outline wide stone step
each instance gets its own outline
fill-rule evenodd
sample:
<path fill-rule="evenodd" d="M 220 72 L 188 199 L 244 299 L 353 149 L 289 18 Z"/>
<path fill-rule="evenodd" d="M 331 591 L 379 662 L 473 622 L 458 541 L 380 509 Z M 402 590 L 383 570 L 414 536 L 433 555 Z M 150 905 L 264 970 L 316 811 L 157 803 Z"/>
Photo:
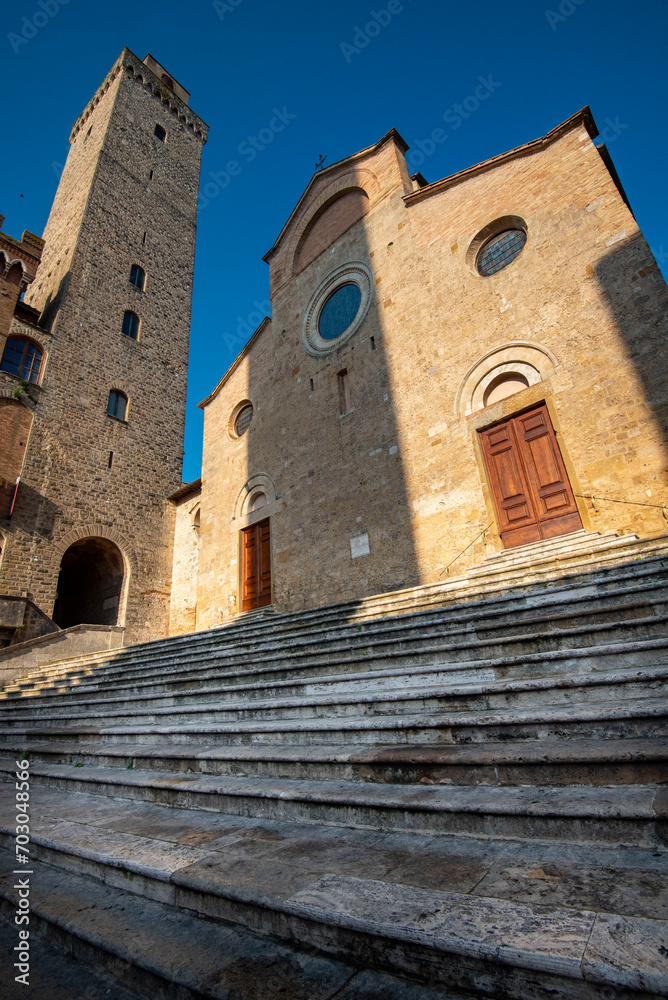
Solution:
<path fill-rule="evenodd" d="M 306 640 L 294 639 L 289 646 L 292 656 L 313 656 L 314 650 L 327 649 L 332 653 L 337 649 L 349 651 L 358 646 L 368 658 L 370 645 L 376 637 L 381 640 L 384 649 L 392 649 L 393 643 L 401 651 L 407 651 L 406 641 L 467 640 L 479 647 L 482 642 L 515 641 L 518 633 L 539 643 L 543 636 L 564 638 L 565 634 L 579 637 L 599 625 L 606 628 L 608 640 L 614 640 L 616 630 L 626 638 L 632 633 L 631 624 L 644 635 L 649 631 L 665 632 L 667 621 L 663 585 L 656 584 L 660 598 L 633 599 L 627 603 L 616 601 L 609 606 L 590 609 L 584 600 L 571 611 L 551 614 L 526 610 L 507 615 L 505 611 L 491 611 L 482 618 L 469 618 L 464 614 L 456 626 L 435 619 L 426 630 L 419 621 L 410 620 L 404 627 L 397 623 L 384 632 L 350 633 L 338 645 L 324 636 L 315 641 L 310 637 Z M 47 697 L 75 692 L 78 701 L 93 692 L 113 691 L 121 681 L 125 691 L 130 684 L 133 691 L 152 693 L 177 690 L 176 685 L 201 690 L 219 685 L 221 673 L 233 671 L 233 682 L 259 671 L 258 659 L 263 665 L 275 661 L 275 641 L 266 649 L 255 649 L 245 654 L 243 647 L 235 649 L 230 663 L 215 653 L 210 659 L 194 651 L 186 658 L 137 662 L 133 670 L 124 667 L 122 671 L 99 667 L 92 675 L 46 675 L 35 681 L 8 686 L 0 696 L 0 703 L 26 697 Z"/>
<path fill-rule="evenodd" d="M 391 831 L 419 831 L 424 833 L 484 835 L 497 837 L 656 846 L 662 845 L 668 811 L 668 787 L 655 785 L 567 786 L 463 786 L 417 785 L 278 779 L 215 775 L 175 776 L 174 772 L 35 764 L 30 770 L 32 788 L 44 785 L 74 792 L 236 815 Z M 8 776 L 16 769 L 12 761 L 3 761 L 0 767 Z"/>
<path fill-rule="evenodd" d="M 333 644 L 329 650 L 314 655 L 308 651 L 293 650 L 291 655 L 276 653 L 265 654 L 258 662 L 218 662 L 213 666 L 201 665 L 172 670 L 166 679 L 173 691 L 176 683 L 194 677 L 195 689 L 212 676 L 218 681 L 231 672 L 236 682 L 251 677 L 281 680 L 290 677 L 313 677 L 335 671 L 353 673 L 374 668 L 422 665 L 465 664 L 480 663 L 481 668 L 493 656 L 516 660 L 518 656 L 528 662 L 537 657 L 559 657 L 571 653 L 576 656 L 585 648 L 596 646 L 602 656 L 619 657 L 616 665 L 623 666 L 627 652 L 632 657 L 642 650 L 653 650 L 660 660 L 665 659 L 668 648 L 668 618 L 662 614 L 619 622 L 610 622 L 562 630 L 558 629 L 496 639 L 477 638 L 473 632 L 465 639 L 451 640 L 447 637 L 434 637 L 424 640 L 418 636 L 400 641 L 382 638 L 355 650 Z M 12 698 L 0 703 L 0 714 L 13 710 Z M 122 690 L 131 690 L 132 678 L 125 675 Z M 146 679 L 147 667 L 137 675 Z"/>
<path fill-rule="evenodd" d="M 98 1000 L 139 1000 L 158 997 L 174 1000 L 228 1000 L 232 997 L 276 1000 L 377 1000 L 381 994 L 385 1000 L 464 1000 L 452 992 L 435 991 L 419 982 L 369 969 L 359 968 L 325 955 L 290 947 L 287 943 L 237 925 L 233 927 L 100 883 L 97 879 L 38 863 L 40 892 L 31 909 L 31 964 L 29 994 L 47 1000 Z M 2 939 L 9 955 L 17 939 L 13 922 L 15 904 L 10 887 L 0 884 L 0 910 L 10 922 L 0 924 Z M 18 1000 L 28 994 L 24 985 L 5 983 L 2 1000 Z M 3 860 L 11 861 L 7 852 L 2 852 Z"/>
<path fill-rule="evenodd" d="M 98 944 L 122 935 L 125 956 L 133 960 L 143 940 L 154 941 L 153 928 L 162 934 L 162 954 L 172 955 L 171 970 L 192 970 L 168 913 L 144 908 L 140 911 L 147 935 L 133 935 L 133 900 L 117 897 L 116 889 L 128 890 L 141 901 L 176 905 L 193 915 L 251 928 L 353 963 L 360 958 L 388 971 L 421 976 L 440 988 L 442 1000 L 455 988 L 494 1000 L 543 1000 L 548 996 L 582 1000 L 638 1000 L 666 993 L 668 963 L 660 942 L 664 939 L 668 877 L 665 851 L 618 847 L 483 840 L 477 838 L 386 835 L 337 827 L 321 829 L 279 821 L 187 812 L 138 804 L 124 814 L 110 801 L 45 789 L 33 846 L 42 891 L 35 894 L 35 906 L 42 919 L 62 922 L 64 908 L 72 931 L 86 940 L 85 925 L 98 931 Z M 207 971 L 228 954 L 227 946 L 216 948 L 211 924 L 203 923 L 201 934 L 208 953 Z M 376 980 L 374 1000 L 393 1000 L 395 995 Z M 283 995 L 316 999 L 319 993 L 288 994 Z M 122 927 L 131 931 L 121 935 L 104 933 Z M 256 951 L 258 969 L 270 972 Z M 66 818 L 74 814 L 86 818 L 73 822 Z M 106 884 L 97 892 L 93 878 Z M 42 913 L 54 901 L 50 916 Z"/>
<path fill-rule="evenodd" d="M 462 785 L 588 785 L 668 782 L 668 737 L 643 739 L 523 741 L 515 743 L 478 743 L 451 745 L 349 747 L 333 746 L 211 746 L 196 742 L 186 745 L 152 745 L 143 743 L 97 744 L 61 741 L 39 743 L 30 745 L 31 764 L 114 767 L 128 769 L 277 778 L 356 781 L 387 783 Z M 25 741 L 4 739 L 0 745 L 0 754 L 18 756 L 25 752 Z"/>
<path fill-rule="evenodd" d="M 322 626 L 326 617 L 331 615 L 336 625 L 342 622 L 348 627 L 356 617 L 362 622 L 369 620 L 359 613 L 359 602 L 352 602 L 348 605 L 341 605 L 288 615 L 278 615 L 270 623 L 264 622 L 257 626 L 244 628 L 231 625 L 190 636 L 184 636 L 143 644 L 122 652 L 112 657 L 117 669 L 123 669 L 123 664 L 129 662 L 131 666 L 136 655 L 155 657 L 166 651 L 169 655 L 177 655 L 182 648 L 193 652 L 196 646 L 201 653 L 207 645 L 213 645 L 221 650 L 228 644 L 233 644 L 242 636 L 248 639 L 265 635 L 275 639 L 284 629 L 287 633 L 295 628 L 308 628 L 315 625 Z M 668 561 L 656 558 L 642 565 L 630 563 L 615 567 L 582 574 L 581 578 L 572 578 L 569 584 L 585 583 L 605 592 L 606 587 L 621 579 L 631 580 L 635 578 L 651 579 L 665 570 Z M 84 658 L 77 658 L 49 668 L 50 675 L 69 670 L 77 663 L 85 670 L 109 661 L 109 654 L 98 654 Z M 505 595 L 500 599 L 507 601 L 515 600 L 520 593 L 528 594 L 533 601 L 542 595 L 531 583 L 508 594 L 502 586 L 497 589 Z M 45 676 L 47 671 L 33 671 L 28 677 Z M 480 588 L 477 584 L 475 598 L 480 599 Z M 442 602 L 442 606 L 431 610 L 441 611 L 447 602 Z M 550 599 L 550 594 L 543 594 L 543 600 Z M 409 610 L 415 612 L 416 608 L 413 604 Z"/>
<path fill-rule="evenodd" d="M 654 737 L 668 735 L 668 716 L 665 699 L 644 698 L 635 701 L 504 710 L 485 712 L 442 712 L 436 715 L 392 716 L 361 716 L 349 718 L 317 718 L 205 724 L 89 725 L 73 722 L 69 725 L 46 725 L 36 722 L 0 728 L 0 739 L 24 739 L 26 745 L 54 738 L 90 743 L 100 742 L 123 743 L 130 739 L 151 744 L 179 744 L 202 738 L 212 745 L 289 745 L 299 742 L 305 745 L 378 744 L 465 743 L 489 740 L 601 739 Z"/>
<path fill-rule="evenodd" d="M 333 680 L 328 684 L 307 684 L 293 697 L 285 697 L 285 689 L 261 688 L 254 699 L 245 691 L 225 691 L 226 699 L 212 691 L 203 702 L 199 693 L 190 697 L 182 695 L 151 699 L 135 698 L 107 699 L 91 704 L 61 705 L 59 701 L 41 706 L 25 705 L 22 712 L 12 705 L 0 713 L 3 722 L 14 727 L 36 722 L 44 725 L 57 724 L 64 719 L 92 724 L 100 721 L 123 725 L 149 725 L 164 722 L 234 722 L 357 717 L 361 707 L 367 716 L 411 715 L 458 711 L 472 711 L 577 704 L 591 704 L 659 697 L 666 689 L 668 666 L 615 669 L 496 681 L 493 670 L 471 672 L 457 683 L 447 672 L 416 670 L 415 675 L 374 673 L 350 682 L 345 678 Z"/>

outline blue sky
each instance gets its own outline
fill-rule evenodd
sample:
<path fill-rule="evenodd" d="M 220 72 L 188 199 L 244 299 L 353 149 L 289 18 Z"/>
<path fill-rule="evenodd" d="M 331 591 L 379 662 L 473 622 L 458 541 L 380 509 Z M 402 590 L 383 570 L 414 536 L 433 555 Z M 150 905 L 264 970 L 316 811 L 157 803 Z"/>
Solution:
<path fill-rule="evenodd" d="M 204 151 L 202 183 L 210 185 L 201 201 L 195 278 L 184 479 L 195 479 L 200 472 L 202 415 L 196 404 L 210 392 L 268 306 L 268 267 L 262 260 L 308 182 L 320 153 L 331 163 L 373 143 L 394 125 L 418 154 L 413 163 L 432 181 L 542 135 L 586 104 L 591 105 L 640 225 L 666 275 L 668 271 L 668 202 L 665 195 L 668 136 L 666 128 L 668 0 L 581 0 L 449 3 L 432 0 L 323 0 L 318 4 L 304 0 L 193 0 L 189 5 L 171 0 L 94 4 L 80 0 L 25 0 L 2 6 L 0 41 L 5 83 L 5 109 L 12 125 L 3 129 L 3 230 L 18 237 L 24 228 L 42 233 L 65 157 L 70 127 L 125 44 L 141 59 L 149 50 L 191 93 L 191 106 L 211 127 Z M 483 78 L 489 94 L 464 119 L 455 108 L 473 95 Z M 447 114 L 444 142 L 431 148 L 426 140 Z M 235 159 L 242 169 L 226 183 L 223 171 Z M 269 130 L 278 110 L 283 130 Z"/>

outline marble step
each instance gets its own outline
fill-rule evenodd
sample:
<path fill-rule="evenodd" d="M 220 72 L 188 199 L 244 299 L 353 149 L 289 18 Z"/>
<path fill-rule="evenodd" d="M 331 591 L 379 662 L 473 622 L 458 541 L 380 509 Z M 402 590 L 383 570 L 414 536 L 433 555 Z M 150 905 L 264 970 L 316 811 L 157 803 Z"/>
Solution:
<path fill-rule="evenodd" d="M 300 612 L 288 615 L 277 615 L 269 622 L 264 622 L 255 627 L 237 628 L 233 624 L 193 635 L 179 636 L 140 645 L 114 655 L 113 660 L 121 668 L 128 657 L 151 655 L 160 655 L 160 651 L 167 651 L 169 655 L 177 654 L 181 648 L 204 650 L 205 645 L 212 644 L 221 648 L 243 636 L 248 639 L 259 636 L 277 636 L 281 630 L 289 631 L 295 627 L 307 628 L 311 625 L 322 625 L 327 617 L 349 626 L 359 610 L 360 602 L 351 602 L 347 605 L 339 605 L 308 612 Z M 628 580 L 651 577 L 665 570 L 668 561 L 655 558 L 640 566 L 634 562 L 595 573 L 585 573 L 579 583 L 604 589 L 616 576 Z M 77 664 L 90 667 L 109 661 L 109 653 L 101 653 L 83 658 L 79 657 L 64 661 L 48 670 L 49 674 L 70 670 Z M 519 592 L 531 591 L 530 597 L 541 599 L 541 591 L 532 584 L 519 588 Z M 517 594 L 505 593 L 507 589 L 503 585 L 498 588 L 502 600 L 509 601 L 516 599 Z M 25 677 L 44 676 L 45 670 L 30 671 Z M 479 602 L 480 592 L 479 586 L 475 596 Z M 415 612 L 417 606 L 411 606 L 408 610 Z M 361 621 L 369 620 L 362 616 Z"/>
<path fill-rule="evenodd" d="M 587 785 L 668 782 L 668 737 L 650 737 L 642 739 L 574 740 L 520 740 L 515 743 L 473 743 L 453 745 L 377 746 L 211 746 L 195 741 L 186 745 L 155 745 L 134 742 L 89 744 L 76 741 L 54 741 L 31 744 L 29 753 L 31 764 L 115 767 L 127 769 L 170 771 L 174 773 L 413 784 L 472 785 Z M 0 744 L 0 754 L 19 756 L 25 752 L 25 741 L 4 739 Z"/>
<path fill-rule="evenodd" d="M 557 613 L 547 608 L 514 610 L 510 615 L 506 609 L 486 609 L 484 614 L 476 616 L 464 612 L 456 623 L 435 616 L 425 621 L 423 616 L 410 616 L 409 620 L 390 620 L 384 629 L 347 630 L 315 636 L 295 636 L 290 645 L 291 660 L 274 654 L 276 640 L 249 649 L 238 646 L 225 657 L 223 651 L 203 654 L 195 647 L 187 656 L 138 659 L 132 668 L 126 664 L 121 670 L 99 666 L 90 675 L 72 671 L 68 674 L 46 673 L 32 681 L 8 685 L 0 695 L 0 703 L 23 697 L 43 697 L 75 691 L 79 700 L 92 691 L 112 691 L 121 681 L 125 691 L 130 684 L 133 691 L 151 689 L 175 691 L 177 684 L 201 690 L 209 684 L 218 685 L 223 671 L 232 672 L 234 682 L 257 671 L 259 667 L 248 665 L 261 658 L 262 664 L 290 662 L 324 648 L 331 655 L 337 648 L 347 652 L 356 647 L 368 654 L 369 644 L 379 641 L 384 649 L 392 648 L 392 641 L 404 648 L 407 641 L 424 641 L 428 638 L 482 642 L 511 641 L 517 635 L 539 639 L 543 636 L 580 636 L 598 624 L 611 632 L 618 626 L 624 631 L 634 627 L 642 629 L 646 623 L 654 630 L 667 627 L 665 585 L 661 582 L 644 589 L 644 599 L 640 599 L 636 589 L 628 593 L 626 601 L 589 599 L 584 596 L 571 609 L 559 602 Z"/>
<path fill-rule="evenodd" d="M 29 995 L 36 1000 L 144 1000 L 160 997 L 164 1000 L 254 1000 L 259 997 L 267 1000 L 377 1000 L 381 994 L 384 1000 L 465 1000 L 452 992 L 436 991 L 414 980 L 352 965 L 328 956 L 290 947 L 285 941 L 250 931 L 241 925 L 231 926 L 104 884 L 88 876 L 67 872 L 42 863 L 38 874 L 41 891 L 31 910 L 31 965 Z M 11 888 L 0 884 L 0 913 L 7 916 L 0 924 L 0 940 L 10 954 L 15 943 L 14 910 Z M 5 982 L 2 1000 L 20 1000 L 27 994 L 25 986 Z M 11 858 L 2 851 L 3 861 Z"/>
<path fill-rule="evenodd" d="M 287 822 L 187 812 L 139 804 L 124 815 L 109 801 L 44 790 L 44 819 L 35 832 L 32 855 L 44 890 L 34 899 L 38 914 L 65 896 L 67 920 L 76 934 L 78 914 L 86 915 L 98 933 L 115 925 L 121 905 L 129 908 L 120 925 L 131 926 L 132 900 L 123 898 L 116 907 L 117 891 L 126 890 L 142 902 L 176 906 L 198 918 L 263 932 L 275 948 L 275 937 L 354 964 L 361 958 L 386 972 L 416 975 L 445 990 L 464 989 L 467 994 L 510 1000 L 649 998 L 666 992 L 668 963 L 661 944 L 665 937 L 668 876 L 665 851 L 596 845 L 486 840 L 469 837 L 423 837 L 413 834 L 380 834 L 337 827 L 320 829 Z M 172 969 L 188 968 L 167 913 L 164 928 L 143 909 L 141 919 L 159 930 L 175 946 L 161 950 L 173 956 Z M 212 945 L 211 924 L 203 924 L 202 935 L 212 962 L 219 953 Z M 140 946 L 144 935 L 123 934 L 125 953 Z M 391 998 L 377 982 L 375 1000 Z M 8 899 L 7 879 L 2 880 L 1 894 Z M 69 820 L 76 811 L 86 819 Z"/>
<path fill-rule="evenodd" d="M 43 706 L 8 706 L 0 714 L 0 718 L 8 727 L 20 727 L 33 722 L 48 726 L 67 720 L 86 724 L 147 725 L 169 723 L 213 723 L 346 718 L 359 715 L 361 708 L 366 716 L 395 716 L 504 709 L 518 709 L 575 704 L 601 704 L 646 698 L 658 698 L 667 691 L 668 665 L 602 669 L 585 672 L 496 680 L 492 670 L 472 670 L 457 683 L 448 673 L 418 668 L 413 675 L 395 674 L 388 677 L 381 672 L 350 680 L 345 678 L 317 684 L 307 683 L 291 697 L 285 697 L 285 689 L 262 688 L 253 699 L 245 690 L 226 692 L 226 701 L 219 692 L 209 692 L 206 701 L 192 700 L 202 695 L 182 695 L 148 699 L 130 696 L 114 700 L 108 697 L 92 704 L 60 705 L 59 701 Z"/>
<path fill-rule="evenodd" d="M 668 787 L 655 785 L 563 786 L 476 786 L 383 784 L 324 780 L 299 780 L 213 775 L 176 776 L 173 772 L 111 768 L 34 764 L 30 769 L 32 793 L 41 786 L 123 800 L 157 803 L 167 806 L 320 825 L 343 825 L 375 830 L 487 836 L 659 847 L 664 841 L 668 816 Z M 15 769 L 13 760 L 0 761 L 0 771 L 9 776 Z"/>

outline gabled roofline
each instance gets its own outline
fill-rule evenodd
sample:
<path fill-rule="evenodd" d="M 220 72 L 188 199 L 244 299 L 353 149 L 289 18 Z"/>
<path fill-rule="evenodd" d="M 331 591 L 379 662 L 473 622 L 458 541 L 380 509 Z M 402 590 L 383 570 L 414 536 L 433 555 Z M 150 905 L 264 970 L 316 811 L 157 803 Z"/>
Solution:
<path fill-rule="evenodd" d="M 578 125 L 584 125 L 593 141 L 599 133 L 589 106 L 585 107 L 540 138 L 529 142 L 425 186 L 403 197 L 405 205 L 412 205 L 434 194 L 439 193 L 473 177 L 517 158 L 533 154 L 545 148 L 572 130 Z"/>
<path fill-rule="evenodd" d="M 247 355 L 252 347 L 257 341 L 267 326 L 271 321 L 271 317 L 265 317 L 220 380 L 212 392 L 203 400 L 197 404 L 199 408 L 204 409 L 206 405 L 213 401 L 240 363 Z"/>
<path fill-rule="evenodd" d="M 389 141 L 394 141 L 404 154 L 410 147 L 397 130 L 393 128 L 374 144 L 348 157 L 342 159 L 314 173 L 279 234 L 270 250 L 263 256 L 263 260 L 268 263 L 277 250 L 282 239 L 294 218 L 298 213 L 303 202 L 316 182 L 324 175 L 338 169 L 343 165 L 354 163 L 376 152 Z"/>
<path fill-rule="evenodd" d="M 194 496 L 201 492 L 202 481 L 200 477 L 192 482 L 183 484 L 182 487 L 167 497 L 167 500 L 175 504 L 175 505 L 189 497 Z"/>

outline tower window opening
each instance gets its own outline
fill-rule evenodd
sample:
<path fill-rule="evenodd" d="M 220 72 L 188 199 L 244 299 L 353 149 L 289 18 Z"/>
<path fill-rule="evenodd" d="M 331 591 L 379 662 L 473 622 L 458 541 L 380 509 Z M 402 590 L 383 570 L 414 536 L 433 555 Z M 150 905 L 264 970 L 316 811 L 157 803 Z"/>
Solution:
<path fill-rule="evenodd" d="M 134 313 L 130 311 L 125 311 L 123 318 L 122 331 L 124 334 L 132 339 L 137 340 L 138 338 L 139 324 L 139 317 Z"/>
<path fill-rule="evenodd" d="M 147 234 L 145 231 L 142 238 L 142 244 L 145 244 L 146 242 L 146 238 Z"/>
<path fill-rule="evenodd" d="M 130 276 L 130 283 L 135 286 L 138 290 L 143 291 L 145 286 L 145 272 L 140 266 L 132 264 Z"/>
<path fill-rule="evenodd" d="M 19 377 L 25 381 L 34 384 L 38 384 L 42 361 L 43 353 L 37 345 L 28 340 L 20 338 L 8 338 L 5 347 L 0 365 L 0 370 Z"/>
<path fill-rule="evenodd" d="M 113 451 L 109 452 L 108 464 L 108 468 L 111 469 L 113 464 Z"/>
<path fill-rule="evenodd" d="M 168 87 L 174 91 L 174 82 L 172 78 L 167 74 L 163 73 L 161 78 L 163 83 Z"/>
<path fill-rule="evenodd" d="M 117 390 L 111 390 L 109 394 L 106 413 L 110 416 L 125 422 L 127 411 L 127 406 L 128 400 L 125 394 Z"/>
<path fill-rule="evenodd" d="M 339 396 L 340 414 L 342 415 L 349 412 L 351 408 L 350 392 L 348 374 L 347 370 L 343 370 L 337 374 Z"/>
<path fill-rule="evenodd" d="M 153 169 L 151 169 L 149 175 L 149 180 L 152 180 L 154 175 L 154 173 Z"/>
<path fill-rule="evenodd" d="M 165 142 L 166 140 L 166 130 L 160 125 L 156 123 L 154 134 L 160 141 Z"/>

